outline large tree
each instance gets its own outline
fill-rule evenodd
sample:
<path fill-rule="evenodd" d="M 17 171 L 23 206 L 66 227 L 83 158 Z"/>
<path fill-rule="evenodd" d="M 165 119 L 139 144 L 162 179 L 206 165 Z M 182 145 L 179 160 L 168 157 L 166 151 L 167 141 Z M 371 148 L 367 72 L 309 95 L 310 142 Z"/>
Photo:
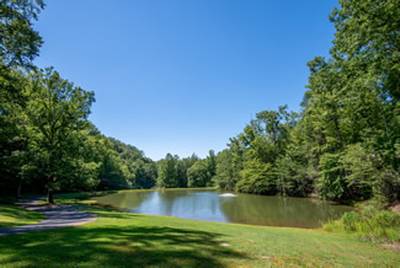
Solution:
<path fill-rule="evenodd" d="M 176 170 L 177 162 L 177 157 L 174 156 L 168 153 L 164 159 L 160 160 L 159 164 L 158 165 L 158 171 L 157 186 L 161 187 L 162 188 L 166 188 L 177 187 L 178 183 L 177 178 L 177 168 Z"/>
<path fill-rule="evenodd" d="M 65 178 L 68 173 L 70 167 L 69 160 L 80 157 L 76 153 L 76 138 L 84 128 L 88 126 L 87 118 L 90 112 L 90 107 L 94 99 L 93 93 L 75 86 L 68 81 L 61 78 L 59 74 L 52 69 L 47 69 L 43 71 L 38 71 L 31 77 L 30 88 L 30 97 L 26 109 L 31 138 L 30 143 L 31 150 L 33 150 L 40 162 L 41 172 L 45 177 L 49 203 L 54 203 L 53 192 L 58 189 L 59 182 Z"/>
<path fill-rule="evenodd" d="M 317 57 L 308 63 L 310 71 L 308 89 L 304 96 L 301 112 L 295 121 L 283 111 L 272 111 L 260 112 L 257 116 L 231 144 L 241 149 L 242 154 L 235 153 L 232 145 L 226 150 L 219 154 L 216 180 L 219 186 L 232 188 L 232 182 L 239 191 L 270 194 L 277 192 L 287 195 L 307 195 L 314 191 L 323 198 L 341 201 L 377 197 L 386 202 L 392 202 L 400 199 L 400 33 L 400 0 L 365 1 L 351 0 L 340 0 L 340 6 L 333 10 L 330 18 L 336 29 L 335 39 L 328 58 Z M 239 177 L 235 171 L 232 156 L 239 156 Z"/>
<path fill-rule="evenodd" d="M 9 67 L 32 67 L 31 61 L 39 54 L 39 49 L 42 43 L 42 40 L 39 34 L 33 29 L 32 24 L 33 21 L 37 20 L 39 12 L 44 8 L 44 2 L 41 0 L 2 0 L 0 3 L 0 57 L 1 63 Z"/>
<path fill-rule="evenodd" d="M 17 1 L 11 0 L 0 1 L 0 126 L 0 173 L 2 174 L 0 182 L 0 191 L 4 190 L 7 191 L 17 188 L 17 196 L 19 196 L 23 179 L 26 171 L 21 168 L 26 163 L 30 157 L 27 152 L 28 136 L 23 112 L 27 103 L 26 86 L 27 80 L 24 74 L 33 66 L 32 61 L 38 54 L 42 41 L 38 33 L 33 29 L 32 24 L 37 18 L 44 5 L 42 1 L 21 0 Z"/>
<path fill-rule="evenodd" d="M 337 200 L 361 198 L 369 198 L 373 187 L 376 196 L 381 196 L 390 201 L 400 198 L 391 194 L 399 191 L 399 156 L 396 152 L 400 139 L 399 117 L 400 77 L 400 12 L 398 0 L 366 1 L 343 0 L 340 7 L 332 12 L 331 19 L 336 28 L 334 44 L 331 50 L 331 58 L 325 59 L 318 57 L 309 63 L 311 72 L 309 86 L 310 90 L 306 94 L 304 116 L 299 127 L 307 130 L 308 137 L 303 138 L 303 143 L 309 143 L 312 154 L 307 155 L 309 163 L 313 163 L 319 172 L 318 187 L 320 194 L 324 197 Z M 365 180 L 363 175 L 358 171 L 364 168 L 371 179 Z"/>

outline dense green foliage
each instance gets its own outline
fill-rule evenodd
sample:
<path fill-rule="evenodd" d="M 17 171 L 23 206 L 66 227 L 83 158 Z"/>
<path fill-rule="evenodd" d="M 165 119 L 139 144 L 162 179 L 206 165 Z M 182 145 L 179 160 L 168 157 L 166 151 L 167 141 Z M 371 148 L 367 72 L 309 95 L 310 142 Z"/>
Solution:
<path fill-rule="evenodd" d="M 177 155 L 173 156 L 167 153 L 166 157 L 158 162 L 158 172 L 157 185 L 162 188 L 172 188 L 199 187 L 210 186 L 212 182 L 212 178 L 215 176 L 216 162 L 216 157 L 214 151 L 211 150 L 208 157 L 204 159 L 200 159 L 194 154 L 189 157 L 180 159 Z"/>
<path fill-rule="evenodd" d="M 32 29 L 32 21 L 36 20 L 44 4 L 39 0 L 30 1 L 26 0 L 16 1 L 7 0 L 0 3 L 0 148 L 0 192 L 16 191 L 18 196 L 22 190 L 42 192 L 47 189 L 49 196 L 49 201 L 53 203 L 52 192 L 57 191 L 67 191 L 133 187 L 134 188 L 149 188 L 154 186 L 157 174 L 156 164 L 136 148 L 100 134 L 88 120 L 91 105 L 94 101 L 94 94 L 79 87 L 64 79 L 52 68 L 41 70 L 32 65 L 32 60 L 38 55 L 42 40 L 38 33 Z"/>
<path fill-rule="evenodd" d="M 277 111 L 265 111 L 258 114 L 239 136 L 232 139 L 227 149 L 218 154 L 215 181 L 221 188 L 246 192 L 265 194 L 279 193 L 284 195 L 301 196 L 316 193 L 323 198 L 339 201 L 368 199 L 374 197 L 386 202 L 393 202 L 400 199 L 400 7 L 399 0 L 366 1 L 340 0 L 340 7 L 332 12 L 331 19 L 336 29 L 335 39 L 328 60 L 318 56 L 308 64 L 310 71 L 308 90 L 305 94 L 300 114 L 289 113 L 282 107 Z"/>
<path fill-rule="evenodd" d="M 32 20 L 37 20 L 39 13 L 44 7 L 43 0 L 2 0 L 0 6 L 0 56 L 2 65 L 9 67 L 32 67 L 32 61 L 39 53 L 39 49 L 42 43 L 42 40 L 40 36 L 32 27 Z"/>

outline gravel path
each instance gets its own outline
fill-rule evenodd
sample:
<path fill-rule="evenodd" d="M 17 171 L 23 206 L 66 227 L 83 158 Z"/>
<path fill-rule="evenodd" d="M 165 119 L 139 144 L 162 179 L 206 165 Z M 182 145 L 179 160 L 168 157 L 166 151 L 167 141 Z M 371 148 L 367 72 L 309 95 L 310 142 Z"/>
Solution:
<path fill-rule="evenodd" d="M 40 205 L 37 200 L 31 200 L 18 203 L 26 209 L 39 212 L 44 215 L 45 219 L 40 222 L 36 224 L 26 225 L 14 227 L 6 228 L 0 228 L 0 236 L 3 235 L 16 234 L 34 231 L 39 231 L 51 229 L 56 228 L 72 226 L 76 226 L 92 222 L 96 220 L 95 215 L 90 213 L 79 211 L 76 207 L 69 205 Z"/>

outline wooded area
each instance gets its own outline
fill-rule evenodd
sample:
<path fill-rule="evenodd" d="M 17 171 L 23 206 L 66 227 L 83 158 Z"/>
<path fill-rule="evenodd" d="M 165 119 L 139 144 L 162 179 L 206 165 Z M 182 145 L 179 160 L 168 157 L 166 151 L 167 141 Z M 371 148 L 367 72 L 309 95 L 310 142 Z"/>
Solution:
<path fill-rule="evenodd" d="M 359 1 L 349 1 L 341 0 L 341 8 L 333 10 L 330 18 L 336 29 L 335 39 L 328 58 L 317 57 L 308 63 L 310 74 L 300 113 L 289 112 L 284 105 L 277 111 L 265 111 L 258 113 L 255 119 L 250 122 L 239 136 L 231 139 L 228 148 L 218 155 L 216 182 L 222 189 L 264 194 L 280 194 L 292 196 L 305 196 L 315 192 L 322 198 L 339 201 L 368 199 L 374 196 L 384 202 L 393 202 L 400 199 L 400 30 L 400 14 L 399 1 L 394 0 L 376 1 L 371 0 Z"/>

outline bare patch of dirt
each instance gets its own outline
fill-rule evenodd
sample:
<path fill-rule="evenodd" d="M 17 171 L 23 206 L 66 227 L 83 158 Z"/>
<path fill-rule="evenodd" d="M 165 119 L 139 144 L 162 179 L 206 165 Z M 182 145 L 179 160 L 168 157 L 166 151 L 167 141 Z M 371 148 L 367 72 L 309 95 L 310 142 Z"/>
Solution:
<path fill-rule="evenodd" d="M 392 211 L 400 214 L 400 202 L 397 202 L 395 203 L 389 207 L 390 211 L 391 209 Z"/>
<path fill-rule="evenodd" d="M 270 260 L 274 258 L 271 256 L 261 256 L 260 258 L 264 260 Z"/>
<path fill-rule="evenodd" d="M 400 242 L 392 242 L 394 243 L 389 243 L 383 244 L 383 246 L 384 248 L 399 252 L 400 252 Z"/>

